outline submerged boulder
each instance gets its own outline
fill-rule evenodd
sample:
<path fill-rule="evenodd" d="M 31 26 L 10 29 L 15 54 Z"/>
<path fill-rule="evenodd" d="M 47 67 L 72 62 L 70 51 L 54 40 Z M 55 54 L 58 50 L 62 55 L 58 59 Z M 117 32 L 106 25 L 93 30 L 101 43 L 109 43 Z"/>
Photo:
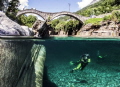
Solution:
<path fill-rule="evenodd" d="M 6 13 L 0 12 L 0 35 L 7 36 L 26 36 L 26 32 L 20 25 L 8 18 L 5 14 Z"/>
<path fill-rule="evenodd" d="M 31 40 L 0 40 L 0 72 L 0 87 L 44 87 L 42 86 L 43 80 L 44 66 L 46 55 L 46 51 L 44 46 L 40 44 L 33 44 L 35 43 Z"/>

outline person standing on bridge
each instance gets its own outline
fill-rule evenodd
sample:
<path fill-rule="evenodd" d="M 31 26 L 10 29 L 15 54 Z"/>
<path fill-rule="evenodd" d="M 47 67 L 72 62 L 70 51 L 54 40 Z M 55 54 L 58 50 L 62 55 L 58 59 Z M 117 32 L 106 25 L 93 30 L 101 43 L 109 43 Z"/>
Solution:
<path fill-rule="evenodd" d="M 90 61 L 91 63 L 90 55 L 88 54 L 84 54 L 80 57 L 82 58 L 76 62 L 71 62 L 73 61 L 69 62 L 73 65 L 77 65 L 77 67 L 76 67 L 70 71 L 70 73 L 74 73 L 72 72 L 79 69 L 82 70 L 87 66 Z"/>

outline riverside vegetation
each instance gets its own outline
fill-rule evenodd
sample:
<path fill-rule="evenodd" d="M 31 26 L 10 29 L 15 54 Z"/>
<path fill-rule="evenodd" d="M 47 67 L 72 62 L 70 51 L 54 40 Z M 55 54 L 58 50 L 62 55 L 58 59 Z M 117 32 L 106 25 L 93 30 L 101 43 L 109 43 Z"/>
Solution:
<path fill-rule="evenodd" d="M 120 5 L 120 1 L 118 0 L 100 0 L 100 1 L 96 3 L 86 7 L 74 13 L 76 13 L 76 14 L 89 17 L 93 15 L 96 16 L 102 15 L 105 14 L 110 13 L 110 15 L 107 15 L 101 18 L 91 18 L 85 21 L 84 26 L 83 24 L 83 28 L 85 25 L 91 24 L 91 26 L 101 26 L 102 22 L 106 22 L 111 21 L 116 23 L 114 24 L 119 24 L 120 20 L 120 10 L 119 12 Z M 51 22 L 52 27 L 56 29 L 56 30 L 60 29 L 61 31 L 61 29 L 66 30 L 72 29 L 73 30 L 80 30 L 81 26 L 77 26 L 80 24 L 77 22 L 78 23 L 74 23 L 74 21 L 78 21 L 77 20 L 72 20 L 72 17 L 64 16 L 65 17 L 60 17 L 59 19 L 55 19 L 54 22 Z M 75 27 L 79 29 L 75 29 L 74 25 L 75 26 L 76 26 L 78 27 Z M 69 22 L 73 22 L 73 25 L 74 26 L 71 25 L 72 23 Z M 57 21 L 59 20 L 59 22 Z M 68 21 L 69 20 L 71 21 Z"/>
<path fill-rule="evenodd" d="M 113 21 L 119 23 L 120 21 L 120 13 L 119 11 L 115 11 L 113 10 L 118 10 L 120 7 L 120 1 L 118 0 L 100 0 L 100 1 L 94 4 L 88 6 L 76 12 L 75 13 L 79 15 L 90 17 L 91 15 L 95 15 L 97 16 L 102 14 L 111 13 L 111 15 L 108 15 L 102 18 L 92 18 L 85 21 L 84 25 L 88 24 L 97 25 L 101 25 L 99 24 L 103 21 Z M 79 31 L 82 26 L 82 25 L 78 20 L 72 19 L 74 18 L 67 16 L 63 16 L 65 17 L 59 17 L 58 19 L 54 19 L 53 21 L 48 22 L 49 26 L 50 24 L 52 28 L 56 31 L 64 30 L 62 31 L 66 32 L 71 31 L 75 31 L 75 35 Z M 26 16 L 27 15 L 22 15 L 17 18 L 16 17 L 15 18 L 16 13 L 20 10 L 18 8 L 19 4 L 19 0 L 12 0 L 9 2 L 9 6 L 7 10 L 6 15 L 13 20 L 16 20 L 17 19 L 17 21 L 20 25 L 24 25 L 29 27 L 33 27 L 32 26 L 37 19 L 38 18 L 32 15 Z"/>
<path fill-rule="evenodd" d="M 100 0 L 100 1 L 96 3 L 86 7 L 76 12 L 76 14 L 82 15 L 85 16 L 98 15 L 99 15 L 112 12 L 113 10 L 117 10 L 120 9 L 120 0 Z"/>

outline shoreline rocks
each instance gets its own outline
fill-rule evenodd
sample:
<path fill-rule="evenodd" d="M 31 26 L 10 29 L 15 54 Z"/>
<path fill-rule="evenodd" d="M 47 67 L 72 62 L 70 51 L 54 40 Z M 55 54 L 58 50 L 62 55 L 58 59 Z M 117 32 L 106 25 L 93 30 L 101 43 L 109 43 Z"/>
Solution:
<path fill-rule="evenodd" d="M 119 36 L 120 34 L 120 30 L 119 32 L 120 29 L 120 25 L 119 27 L 120 23 L 117 23 L 113 21 L 104 21 L 106 22 L 101 22 L 101 23 L 97 25 L 93 24 L 88 24 L 84 26 L 78 31 L 77 35 L 84 36 L 107 36 L 105 37 L 112 36 Z"/>
<path fill-rule="evenodd" d="M 3 36 L 26 36 L 27 35 L 25 30 L 18 24 L 10 19 L 4 14 L 6 13 L 0 12 L 0 35 Z"/>

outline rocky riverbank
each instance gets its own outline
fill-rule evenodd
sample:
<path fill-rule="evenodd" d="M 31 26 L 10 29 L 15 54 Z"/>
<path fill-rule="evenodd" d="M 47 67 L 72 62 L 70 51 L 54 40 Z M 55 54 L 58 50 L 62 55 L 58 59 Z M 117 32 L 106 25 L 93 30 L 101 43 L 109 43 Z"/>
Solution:
<path fill-rule="evenodd" d="M 47 22 L 36 21 L 34 25 L 33 24 L 33 28 L 30 28 L 26 26 L 22 26 L 20 25 L 15 21 L 13 21 L 6 16 L 5 13 L 1 12 L 0 13 L 0 36 L 26 36 L 41 37 L 49 37 L 48 27 L 46 23 Z"/>
<path fill-rule="evenodd" d="M 105 21 L 107 22 L 102 22 L 98 25 L 94 24 L 88 24 L 84 26 L 78 31 L 77 35 L 83 36 L 87 36 L 100 37 L 116 37 L 120 35 L 120 23 L 119 22 L 109 21 Z"/>
<path fill-rule="evenodd" d="M 20 25 L 8 18 L 5 14 L 6 13 L 0 12 L 0 35 L 7 36 L 27 36 L 27 32 L 30 32 L 28 31 L 26 32 Z"/>

